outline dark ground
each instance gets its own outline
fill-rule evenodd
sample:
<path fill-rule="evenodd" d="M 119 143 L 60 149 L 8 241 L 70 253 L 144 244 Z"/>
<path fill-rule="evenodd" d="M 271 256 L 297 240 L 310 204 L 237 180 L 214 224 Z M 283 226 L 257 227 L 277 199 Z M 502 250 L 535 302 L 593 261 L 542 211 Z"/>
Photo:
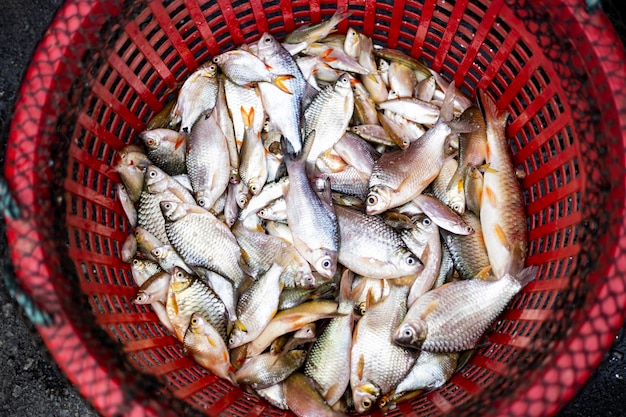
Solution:
<path fill-rule="evenodd" d="M 16 305 L 8 296 L 4 282 L 0 279 L 0 416 L 62 417 L 67 416 L 96 417 L 96 413 L 67 381 L 54 363 L 49 358 L 39 338 Z M 13 104 L 23 75 L 35 46 L 52 18 L 55 11 L 62 2 L 58 0 L 4 0 L 0 12 L 0 128 L 2 149 L 5 142 Z M 623 328 L 612 347 L 597 370 L 571 403 L 562 410 L 558 417 L 623 416 L 626 408 L 626 346 L 625 333 Z M 603 9 L 617 16 L 617 2 L 603 2 Z M 0 224 L 0 254 L 4 252 L 5 242 L 3 224 Z M 0 165 L 3 165 L 4 150 L 0 154 Z M 624 24 L 618 20 L 616 24 L 623 28 Z"/>

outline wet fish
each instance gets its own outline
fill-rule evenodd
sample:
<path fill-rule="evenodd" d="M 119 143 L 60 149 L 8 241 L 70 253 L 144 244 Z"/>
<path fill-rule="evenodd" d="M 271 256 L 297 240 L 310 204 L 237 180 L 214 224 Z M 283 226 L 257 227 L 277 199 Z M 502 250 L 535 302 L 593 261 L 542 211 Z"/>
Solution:
<path fill-rule="evenodd" d="M 507 274 L 495 281 L 476 279 L 451 282 L 428 292 L 416 300 L 407 313 L 402 322 L 393 333 L 393 340 L 400 345 L 432 352 L 456 352 L 474 348 L 480 338 L 516 294 L 536 276 L 537 266 L 524 269 L 517 277 Z"/>
<path fill-rule="evenodd" d="M 134 258 L 131 263 L 131 271 L 132 277 L 136 285 L 139 287 L 145 282 L 152 276 L 157 273 L 161 271 L 161 267 L 157 263 L 153 261 Z"/>
<path fill-rule="evenodd" d="M 195 276 L 187 273 L 176 266 L 171 273 L 166 305 L 167 312 L 176 333 L 175 335 L 179 340 L 183 341 L 192 314 L 196 313 L 200 315 L 215 328 L 221 339 L 225 340 L 227 335 L 228 323 L 228 318 L 224 304 L 215 292 L 207 285 Z"/>
<path fill-rule="evenodd" d="M 124 262 L 131 262 L 135 256 L 137 252 L 137 241 L 134 234 L 129 234 L 122 245 L 120 257 Z"/>
<path fill-rule="evenodd" d="M 216 103 L 218 91 L 217 66 L 211 62 L 203 65 L 186 78 L 180 90 L 176 104 L 172 110 L 172 120 L 174 124 L 180 122 L 180 131 L 190 133 L 195 123 L 201 116 L 208 117 L 211 113 Z"/>
<path fill-rule="evenodd" d="M 358 60 L 360 53 L 360 35 L 358 31 L 353 27 L 349 27 L 346 33 L 344 41 L 344 52 L 351 57 Z"/>
<path fill-rule="evenodd" d="M 418 351 L 401 346 L 392 341 L 391 336 L 401 322 L 406 312 L 406 299 L 408 292 L 407 287 L 391 285 L 389 295 L 384 299 L 367 310 L 357 323 L 354 332 L 354 338 L 351 353 L 351 361 L 350 384 L 354 406 L 358 413 L 363 413 L 369 411 L 379 398 L 394 389 L 405 377 L 412 367 L 418 355 Z"/>
<path fill-rule="evenodd" d="M 145 130 L 138 135 L 146 150 L 148 158 L 156 165 L 167 173 L 172 176 L 184 173 L 186 170 L 185 161 L 187 137 L 184 133 L 170 129 L 164 128 Z"/>
<path fill-rule="evenodd" d="M 230 180 L 230 166 L 227 140 L 213 115 L 207 118 L 201 118 L 195 125 L 191 132 L 188 143 L 186 162 L 187 170 L 197 204 L 209 210 L 226 190 Z"/>
<path fill-rule="evenodd" d="M 340 263 L 357 274 L 369 277 L 382 279 L 389 278 L 397 278 L 418 273 L 423 267 L 421 261 L 407 249 L 399 235 L 379 216 L 370 216 L 352 209 L 335 206 L 339 227 L 341 244 L 339 248 L 338 259 Z"/>
<path fill-rule="evenodd" d="M 287 94 L 291 94 L 291 92 L 283 82 L 294 77 L 292 74 L 279 74 L 271 72 L 267 65 L 259 58 L 255 55 L 242 49 L 237 49 L 221 53 L 213 58 L 213 62 L 217 65 L 232 82 L 241 86 L 250 87 L 259 82 L 266 82 L 274 85 Z"/>
<path fill-rule="evenodd" d="M 270 346 L 275 339 L 283 335 L 297 330 L 308 324 L 324 318 L 330 318 L 338 315 L 337 311 L 338 303 L 331 300 L 318 300 L 314 301 L 308 301 L 290 309 L 279 311 L 273 318 L 260 335 L 248 344 L 247 356 L 255 356 L 261 353 Z"/>
<path fill-rule="evenodd" d="M 307 171 L 311 172 L 319 155 L 333 147 L 342 137 L 352 116 L 354 105 L 353 94 L 348 73 L 343 73 L 334 84 L 323 89 L 313 100 L 304 112 L 305 122 L 305 137 L 311 137 L 313 142 L 310 146 L 306 157 Z M 315 134 L 311 135 L 314 130 Z"/>
<path fill-rule="evenodd" d="M 229 112 L 233 125 L 233 127 L 238 151 L 243 143 L 244 133 L 246 128 L 244 122 L 244 113 L 240 112 L 242 107 L 253 116 L 251 125 L 255 132 L 259 132 L 263 129 L 265 120 L 265 113 L 260 93 L 258 88 L 243 87 L 234 83 L 228 79 L 224 80 L 224 89 Z M 254 113 L 250 113 L 250 109 L 254 109 Z M 236 166 L 240 165 L 237 161 Z"/>
<path fill-rule="evenodd" d="M 350 16 L 350 13 L 344 9 L 337 9 L 331 17 L 319 23 L 313 24 L 307 24 L 300 26 L 287 34 L 284 40 L 285 43 L 296 44 L 301 42 L 310 43 L 315 42 L 326 37 L 328 35 L 334 30 L 337 24 Z"/>
<path fill-rule="evenodd" d="M 156 263 L 156 258 L 152 254 L 152 250 L 157 247 L 162 246 L 164 243 L 157 238 L 151 233 L 142 227 L 136 226 L 134 233 L 135 239 L 137 243 L 137 250 L 146 258 Z"/>
<path fill-rule="evenodd" d="M 292 308 L 306 301 L 322 299 L 335 299 L 335 292 L 337 285 L 336 283 L 331 281 L 312 288 L 284 288 L 280 295 L 278 309 L 281 310 Z"/>
<path fill-rule="evenodd" d="M 289 52 L 269 33 L 264 33 L 258 43 L 258 55 L 265 64 L 272 68 L 275 73 L 293 75 L 291 79 L 285 81 L 284 84 L 291 94 L 286 93 L 272 84 L 266 83 L 258 84 L 262 99 L 264 108 L 271 122 L 277 126 L 290 145 L 293 152 L 298 155 L 302 150 L 302 142 L 301 129 L 303 125 L 303 103 L 307 87 L 307 83 L 297 64 Z"/>
<path fill-rule="evenodd" d="M 291 350 L 280 354 L 266 353 L 248 359 L 236 373 L 236 378 L 239 383 L 248 385 L 254 389 L 263 389 L 283 381 L 296 370 L 301 367 L 305 360 L 307 355 L 307 350 Z"/>
<path fill-rule="evenodd" d="M 416 123 L 424 124 L 428 125 L 436 123 L 440 113 L 440 108 L 432 104 L 412 97 L 401 96 L 397 98 L 378 103 L 378 107 L 384 110 L 388 110 L 400 115 L 405 118 Z"/>
<path fill-rule="evenodd" d="M 400 98 L 409 98 L 413 96 L 413 92 L 417 83 L 417 77 L 414 70 L 409 66 L 398 61 L 393 61 L 389 63 L 388 76 L 388 83 L 389 89 L 395 92 Z M 417 122 L 421 124 L 426 122 Z"/>
<path fill-rule="evenodd" d="M 433 288 L 439 275 L 443 253 L 442 250 L 442 243 L 440 237 L 441 229 L 427 216 L 423 215 L 419 215 L 414 219 L 415 229 L 413 236 L 417 233 L 421 234 L 420 238 L 425 244 L 422 251 L 416 254 L 420 259 L 424 265 L 423 270 L 418 273 L 410 288 L 406 303 L 409 307 L 421 296 Z"/>
<path fill-rule="evenodd" d="M 475 124 L 478 128 L 475 132 L 463 133 L 459 135 L 459 161 L 457 170 L 451 179 L 447 188 L 450 190 L 464 190 L 465 181 L 470 167 L 479 167 L 484 165 L 487 152 L 487 134 L 485 121 L 481 111 L 477 106 L 472 105 L 461 114 L 461 119 L 468 120 Z M 454 210 L 462 214 L 466 207 L 464 205 L 461 210 Z"/>
<path fill-rule="evenodd" d="M 464 221 L 462 217 L 438 199 L 427 194 L 419 194 L 413 201 L 426 215 L 442 229 L 461 235 L 469 235 L 474 233 L 474 229 Z"/>
<path fill-rule="evenodd" d="M 448 187 L 458 168 L 458 161 L 454 158 L 449 158 L 444 163 L 439 174 L 431 184 L 431 189 L 434 196 L 453 210 L 459 214 L 463 214 L 466 206 L 464 183 L 457 183 L 455 187 Z"/>
<path fill-rule="evenodd" d="M 165 271 L 161 271 L 154 274 L 140 286 L 135 297 L 132 302 L 136 304 L 151 304 L 158 301 L 163 303 L 167 301 L 167 297 L 171 274 Z"/>
<path fill-rule="evenodd" d="M 413 391 L 435 389 L 439 388 L 447 382 L 455 371 L 457 367 L 457 362 L 459 357 L 459 353 L 435 353 L 424 351 L 420 354 L 411 370 L 404 380 L 398 384 L 392 395 L 385 399 L 385 402 L 380 401 L 378 405 L 382 408 L 386 407 L 398 401 L 405 394 Z"/>
<path fill-rule="evenodd" d="M 178 182 L 154 165 L 150 165 L 146 170 L 145 186 L 140 196 L 138 204 L 138 225 L 154 236 L 157 239 L 163 243 L 169 243 L 167 235 L 165 231 L 165 222 L 160 207 L 161 201 L 175 201 L 196 204 L 192 194 Z"/>
<path fill-rule="evenodd" d="M 337 265 L 337 253 L 339 245 L 339 234 L 335 212 L 330 203 L 322 200 L 312 188 L 305 172 L 305 161 L 303 157 L 295 159 L 291 156 L 292 152 L 288 150 L 285 154 L 285 161 L 290 180 L 288 185 L 283 184 L 283 192 L 287 205 L 287 216 L 289 224 L 292 230 L 295 247 L 302 255 L 315 269 L 319 273 L 326 278 L 330 278 L 334 275 Z M 289 146 L 286 141 L 282 141 L 284 146 Z"/>
<path fill-rule="evenodd" d="M 342 396 L 350 383 L 350 355 L 352 344 L 352 335 L 354 320 L 352 300 L 350 295 L 353 273 L 347 269 L 343 273 L 341 278 L 339 303 L 338 312 L 343 316 L 332 318 L 314 343 L 307 358 L 304 373 L 315 381 L 320 388 L 320 392 L 328 405 L 333 406 Z"/>
<path fill-rule="evenodd" d="M 231 349 L 252 341 L 262 332 L 274 316 L 278 309 L 279 297 L 282 287 L 280 280 L 280 276 L 284 268 L 277 264 L 273 264 L 267 272 L 257 281 L 253 283 L 241 296 L 237 304 L 237 320 L 233 329 L 229 337 L 229 341 L 228 345 Z"/>
<path fill-rule="evenodd" d="M 383 154 L 376 162 L 370 181 L 370 193 L 366 201 L 368 214 L 377 214 L 389 209 L 403 204 L 413 199 L 423 191 L 437 176 L 446 158 L 444 146 L 447 137 L 452 131 L 452 126 L 457 130 L 471 130 L 475 127 L 467 123 L 453 123 L 450 110 L 450 105 L 454 95 L 449 95 L 441 112 L 441 116 L 436 124 L 417 140 L 412 142 L 406 150 Z"/>
<path fill-rule="evenodd" d="M 186 264 L 182 258 L 171 245 L 165 244 L 152 249 L 151 253 L 165 272 L 171 273 L 174 267 L 178 267 L 189 273 L 194 272 Z"/>
<path fill-rule="evenodd" d="M 113 163 L 113 170 L 119 174 L 121 182 L 125 187 L 129 197 L 132 202 L 138 201 L 143 188 L 145 170 L 151 163 L 148 157 L 143 150 L 143 149 L 136 145 L 127 145 L 118 152 L 116 159 Z"/>
<path fill-rule="evenodd" d="M 195 360 L 199 364 L 210 371 L 217 376 L 230 381 L 236 385 L 235 371 L 230 362 L 230 355 L 225 343 L 219 333 L 208 320 L 200 314 L 196 312 L 190 316 L 188 329 L 186 331 L 182 340 L 185 352 Z"/>
<path fill-rule="evenodd" d="M 295 414 L 301 417 L 339 417 L 344 416 L 344 414 L 329 407 L 326 403 L 323 398 L 315 388 L 310 378 L 298 372 L 295 372 L 282 383 L 284 395 L 289 409 Z"/>
<path fill-rule="evenodd" d="M 136 227 L 138 218 L 137 217 L 137 211 L 135 206 L 135 202 L 132 201 L 130 196 L 125 186 L 121 183 L 116 183 L 116 196 L 121 205 L 128 222 L 131 227 Z"/>
<path fill-rule="evenodd" d="M 239 173 L 241 179 L 253 195 L 257 195 L 262 189 L 268 177 L 267 162 L 266 156 L 267 152 L 260 136 L 260 131 L 256 131 L 253 126 L 254 112 L 254 106 L 247 110 L 242 107 L 241 110 L 245 127 L 243 143 L 241 147 Z"/>
<path fill-rule="evenodd" d="M 241 250 L 235 238 L 229 228 L 208 211 L 193 204 L 178 203 L 164 200 L 161 205 L 163 215 L 166 220 L 165 227 L 169 241 L 189 267 L 203 267 L 211 270 L 231 280 L 236 287 L 242 284 L 246 278 L 241 267 L 242 263 Z"/>
<path fill-rule="evenodd" d="M 494 101 L 481 90 L 479 93 L 480 103 L 485 115 L 487 138 L 487 148 L 486 161 L 489 167 L 483 174 L 483 191 L 481 201 L 480 216 L 484 239 L 494 275 L 498 278 L 506 274 L 516 275 L 523 269 L 528 248 L 525 211 L 523 198 L 520 184 L 516 177 L 505 130 L 508 112 L 498 110 Z"/>
<path fill-rule="evenodd" d="M 465 236 L 452 233 L 442 230 L 443 240 L 451 255 L 456 269 L 459 273 L 462 279 L 469 279 L 478 276 L 484 279 L 495 279 L 485 244 L 480 220 L 476 215 L 469 211 L 461 216 L 465 222 L 474 228 L 475 233 Z"/>

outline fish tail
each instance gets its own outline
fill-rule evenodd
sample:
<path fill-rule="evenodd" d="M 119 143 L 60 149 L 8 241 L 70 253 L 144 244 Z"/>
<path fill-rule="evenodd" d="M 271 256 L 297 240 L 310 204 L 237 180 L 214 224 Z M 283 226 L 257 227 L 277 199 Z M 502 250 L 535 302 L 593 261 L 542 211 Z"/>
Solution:
<path fill-rule="evenodd" d="M 447 186 L 446 190 L 449 191 L 453 190 L 456 186 L 457 191 L 462 191 L 464 187 L 464 179 L 466 175 L 466 167 L 459 165 L 456 171 L 451 178 Z"/>
<path fill-rule="evenodd" d="M 244 107 L 242 106 L 241 105 L 240 109 L 242 116 L 244 125 L 247 129 L 249 127 L 253 124 L 254 114 L 254 107 L 251 106 L 249 111 L 246 111 Z"/>
<path fill-rule="evenodd" d="M 454 117 L 454 112 L 453 114 L 454 109 L 455 89 L 455 81 L 453 80 L 449 85 L 446 91 L 440 111 L 440 118 L 444 121 L 449 123 L 453 121 Z"/>
<path fill-rule="evenodd" d="M 288 94 L 293 94 L 289 89 L 284 83 L 286 81 L 295 78 L 295 76 L 290 74 L 283 74 L 285 75 L 280 75 L 273 77 L 272 82 L 274 85 L 284 92 Z"/>
<path fill-rule="evenodd" d="M 509 113 L 505 110 L 499 110 L 494 100 L 482 90 L 478 90 L 477 99 L 478 104 L 482 111 L 485 118 L 486 123 L 496 126 L 496 125 L 503 129 L 506 123 Z"/>
<path fill-rule="evenodd" d="M 352 298 L 352 282 L 354 274 L 352 271 L 346 268 L 343 272 L 341 276 L 339 287 L 339 298 L 340 302 L 349 302 Z"/>
<path fill-rule="evenodd" d="M 529 283 L 535 279 L 538 270 L 538 266 L 534 265 L 535 266 L 530 266 L 525 268 L 518 274 L 517 274 L 516 278 L 520 283 L 523 289 L 528 283 Z"/>

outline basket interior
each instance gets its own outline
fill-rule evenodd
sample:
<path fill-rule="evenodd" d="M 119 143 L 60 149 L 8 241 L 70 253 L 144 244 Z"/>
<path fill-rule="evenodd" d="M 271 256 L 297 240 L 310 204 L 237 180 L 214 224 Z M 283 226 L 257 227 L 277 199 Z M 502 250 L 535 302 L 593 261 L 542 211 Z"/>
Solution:
<path fill-rule="evenodd" d="M 595 75 L 572 44 L 567 24 L 549 24 L 563 18 L 562 12 L 542 5 L 534 9 L 524 3 L 479 0 L 450 2 L 382 1 L 329 2 L 287 1 L 157 1 L 128 5 L 112 23 L 103 25 L 98 42 L 82 59 L 84 69 L 69 97 L 74 109 L 59 119 L 61 170 L 64 204 L 64 233 L 74 273 L 96 323 L 116 344 L 111 345 L 134 369 L 166 382 L 161 394 L 183 400 L 210 415 L 285 414 L 208 373 L 183 353 L 181 344 L 164 330 L 150 308 L 130 303 L 136 292 L 129 266 L 120 260 L 121 247 L 131 229 L 115 196 L 115 184 L 120 180 L 111 167 L 116 151 L 133 141 L 146 124 L 175 95 L 177 85 L 201 64 L 221 52 L 257 39 L 267 30 L 279 38 L 301 24 L 328 18 L 339 7 L 348 7 L 351 17 L 337 26 L 340 32 L 351 26 L 373 38 L 376 44 L 398 49 L 424 61 L 447 80 L 451 80 L 473 99 L 478 88 L 484 90 L 511 114 L 507 130 L 515 164 L 527 173 L 522 181 L 529 234 L 528 265 L 539 265 L 538 277 L 519 294 L 488 332 L 488 344 L 480 347 L 465 366 L 441 389 L 420 395 L 390 411 L 390 416 L 419 411 L 420 415 L 435 415 L 454 410 L 456 415 L 471 415 L 504 406 L 514 400 L 516 391 L 535 380 L 542 365 L 556 355 L 576 323 L 585 320 L 585 303 L 594 300 L 593 283 L 602 278 L 607 260 L 613 259 L 615 241 L 602 234 L 620 222 L 623 209 L 623 145 L 618 127 L 601 114 L 614 98 L 590 79 Z"/>

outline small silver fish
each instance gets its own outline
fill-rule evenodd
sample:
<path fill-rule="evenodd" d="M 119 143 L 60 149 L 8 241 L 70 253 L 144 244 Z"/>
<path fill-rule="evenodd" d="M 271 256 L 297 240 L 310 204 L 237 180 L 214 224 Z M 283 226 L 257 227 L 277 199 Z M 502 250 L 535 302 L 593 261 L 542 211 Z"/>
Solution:
<path fill-rule="evenodd" d="M 245 281 L 245 275 L 241 268 L 242 263 L 241 250 L 234 236 L 228 227 L 208 211 L 194 204 L 177 203 L 170 201 L 163 201 L 160 206 L 166 222 L 165 229 L 170 243 L 190 267 L 203 267 L 216 272 L 231 280 L 237 288 Z"/>
<path fill-rule="evenodd" d="M 198 205 L 206 209 L 210 209 L 225 191 L 230 181 L 230 166 L 227 140 L 213 115 L 199 119 L 194 126 L 189 137 L 186 160 L 187 171 Z"/>
<path fill-rule="evenodd" d="M 170 175 L 174 176 L 185 172 L 186 168 L 185 164 L 186 144 L 187 139 L 184 133 L 170 129 L 164 128 L 145 130 L 138 135 L 147 151 L 147 155 L 153 163 Z"/>
<path fill-rule="evenodd" d="M 201 66 L 186 78 L 180 90 L 176 104 L 173 108 L 171 113 L 173 123 L 180 123 L 180 131 L 190 133 L 197 120 L 202 116 L 208 116 L 212 112 L 217 100 L 218 90 L 217 67 L 215 64 L 208 63 Z"/>
<path fill-rule="evenodd" d="M 404 319 L 394 332 L 393 339 L 399 345 L 432 352 L 456 352 L 474 348 L 480 338 L 516 294 L 536 276 L 537 267 L 527 267 L 517 277 L 507 274 L 495 281 L 488 281 L 477 279 L 454 281 L 432 290 L 417 299 L 409 309 Z"/>
<path fill-rule="evenodd" d="M 352 209 L 336 206 L 337 220 L 338 220 L 341 244 L 339 248 L 338 259 L 340 263 L 357 274 L 377 279 L 394 278 L 417 274 L 423 267 L 421 261 L 407 249 L 399 235 L 379 216 L 370 216 Z"/>

